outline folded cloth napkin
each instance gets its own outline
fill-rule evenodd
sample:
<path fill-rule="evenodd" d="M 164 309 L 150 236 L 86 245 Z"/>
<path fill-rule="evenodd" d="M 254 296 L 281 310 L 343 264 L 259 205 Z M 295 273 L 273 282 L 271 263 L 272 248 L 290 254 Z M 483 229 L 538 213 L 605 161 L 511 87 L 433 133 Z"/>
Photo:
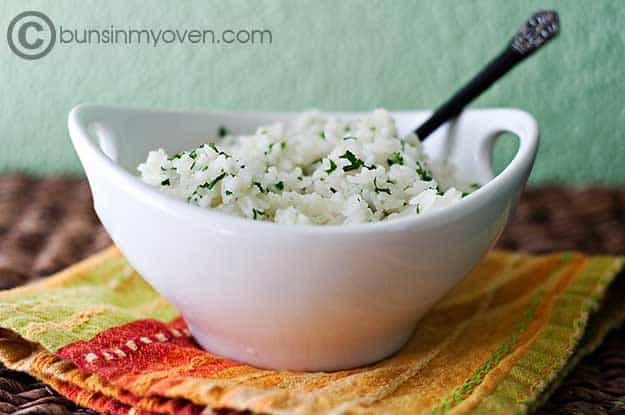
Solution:
<path fill-rule="evenodd" d="M 590 351 L 603 337 L 608 327 L 619 324 L 625 316 L 625 308 L 595 314 L 591 330 L 586 330 L 589 314 L 605 302 L 606 289 L 623 265 L 623 257 L 588 257 L 574 252 L 535 256 L 493 250 L 474 271 L 420 321 L 411 339 L 396 355 L 367 367 L 330 373 L 263 370 L 211 354 L 197 347 L 177 311 L 133 270 L 117 249 L 113 247 L 56 275 L 35 284 L 0 293 L 0 359 L 7 367 L 37 376 L 77 404 L 111 414 L 173 414 L 226 413 L 327 414 L 506 413 L 528 412 L 545 392 L 582 353 Z"/>

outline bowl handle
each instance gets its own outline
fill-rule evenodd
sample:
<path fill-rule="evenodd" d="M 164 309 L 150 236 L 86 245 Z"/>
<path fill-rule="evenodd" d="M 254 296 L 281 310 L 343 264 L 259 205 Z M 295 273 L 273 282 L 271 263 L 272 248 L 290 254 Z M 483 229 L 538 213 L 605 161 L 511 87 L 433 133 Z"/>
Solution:
<path fill-rule="evenodd" d="M 517 136 L 519 140 L 519 147 L 513 159 L 509 164 L 500 174 L 509 174 L 520 169 L 529 172 L 537 151 L 539 140 L 539 133 L 536 121 L 530 114 L 521 110 L 513 109 L 487 109 L 489 110 L 469 111 L 464 113 L 450 125 L 448 140 L 448 159 L 452 161 L 454 165 L 463 167 L 463 171 L 470 172 L 470 177 L 462 177 L 462 181 L 484 183 L 493 179 L 493 168 L 492 163 L 494 146 L 497 139 L 502 133 L 509 132 Z"/>
<path fill-rule="evenodd" d="M 101 114 L 107 109 L 91 105 L 79 105 L 71 110 L 68 119 L 68 127 L 72 141 L 77 152 L 80 158 L 82 151 L 88 148 L 92 151 L 100 152 L 113 161 L 116 162 L 118 158 L 118 151 L 116 143 L 109 131 L 96 121 L 95 114 Z M 91 134 L 95 132 L 95 137 Z"/>

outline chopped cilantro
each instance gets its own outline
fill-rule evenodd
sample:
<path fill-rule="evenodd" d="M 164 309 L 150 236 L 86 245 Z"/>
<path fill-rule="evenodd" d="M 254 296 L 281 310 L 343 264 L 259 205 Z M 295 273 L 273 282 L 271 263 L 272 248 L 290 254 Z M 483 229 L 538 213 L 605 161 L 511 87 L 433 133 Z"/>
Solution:
<path fill-rule="evenodd" d="M 185 153 L 184 151 L 176 153 L 172 156 L 168 157 L 168 160 L 174 160 L 182 157 Z"/>
<path fill-rule="evenodd" d="M 467 192 L 462 192 L 462 196 L 463 198 L 469 195 L 471 193 Z"/>
<path fill-rule="evenodd" d="M 416 207 L 416 213 L 418 214 L 422 213 L 419 211 L 421 210 L 420 208 L 420 204 L 417 204 Z"/>
<path fill-rule="evenodd" d="M 172 183 L 170 183 L 170 179 L 168 178 L 160 182 L 161 186 L 168 186 Z"/>
<path fill-rule="evenodd" d="M 225 190 L 225 194 L 227 195 L 231 195 L 233 194 L 232 191 L 228 190 Z"/>
<path fill-rule="evenodd" d="M 478 189 L 482 186 L 478 183 L 472 183 L 468 186 L 472 189 Z"/>
<path fill-rule="evenodd" d="M 219 175 L 209 183 L 209 190 L 213 188 L 214 188 L 215 185 L 226 176 L 226 173 L 224 172 Z"/>
<path fill-rule="evenodd" d="M 194 149 L 186 155 L 190 156 L 189 157 L 195 160 L 197 157 L 197 153 L 196 149 Z"/>
<path fill-rule="evenodd" d="M 261 193 L 265 193 L 265 190 L 260 183 L 261 182 L 253 182 L 253 185 L 257 187 Z"/>
<path fill-rule="evenodd" d="M 356 170 L 363 166 L 364 162 L 356 157 L 353 153 L 348 150 L 345 153 L 339 157 L 348 160 L 351 164 L 343 167 L 343 170 L 347 172 L 347 171 Z"/>
<path fill-rule="evenodd" d="M 270 143 L 268 146 L 267 151 L 266 150 L 264 154 L 267 155 L 272 153 L 273 148 L 276 143 Z M 286 148 L 286 142 L 280 142 L 280 149 L 283 150 Z"/>
<path fill-rule="evenodd" d="M 325 170 L 325 171 L 328 175 L 332 173 L 337 167 L 336 163 L 331 159 L 329 159 L 330 166 L 329 169 Z"/>
<path fill-rule="evenodd" d="M 357 140 L 357 137 L 351 136 L 347 136 L 343 137 L 343 139 L 344 141 L 352 139 L 355 140 Z"/>
<path fill-rule="evenodd" d="M 377 184 L 377 178 L 374 178 L 373 182 L 376 193 L 384 192 L 390 195 L 391 193 L 391 192 L 390 188 L 379 188 Z"/>
<path fill-rule="evenodd" d="M 419 161 L 417 161 L 416 164 L 416 171 L 422 181 L 431 181 L 432 177 L 430 173 L 423 167 Z"/>
<path fill-rule="evenodd" d="M 253 214 L 253 219 L 256 220 L 258 216 L 263 215 L 266 213 L 262 210 L 253 208 L 252 210 Z"/>
<path fill-rule="evenodd" d="M 281 180 L 280 182 L 274 184 L 270 186 L 269 186 L 268 190 L 273 192 L 276 193 L 280 192 L 284 190 L 284 184 Z"/>
<path fill-rule="evenodd" d="M 326 136 L 324 131 L 322 131 L 321 133 L 320 131 L 320 135 L 319 133 L 321 139 L 324 140 L 326 139 Z"/>
<path fill-rule="evenodd" d="M 229 131 L 223 126 L 219 126 L 218 131 L 218 136 L 220 137 L 224 137 L 228 135 L 229 133 Z"/>
<path fill-rule="evenodd" d="M 211 149 L 220 155 L 224 155 L 227 159 L 228 157 L 229 159 L 230 155 L 218 149 L 218 148 L 215 143 L 211 142 L 209 142 L 208 145 Z"/>
<path fill-rule="evenodd" d="M 205 188 L 209 190 L 212 190 L 219 181 L 223 179 L 226 175 L 226 174 L 227 173 L 223 172 L 212 180 L 213 181 L 203 183 L 203 184 L 197 187 L 201 188 Z"/>
<path fill-rule="evenodd" d="M 391 166 L 395 164 L 402 165 L 404 164 L 404 160 L 400 152 L 396 152 L 391 155 L 391 156 L 387 161 L 390 167 Z"/>

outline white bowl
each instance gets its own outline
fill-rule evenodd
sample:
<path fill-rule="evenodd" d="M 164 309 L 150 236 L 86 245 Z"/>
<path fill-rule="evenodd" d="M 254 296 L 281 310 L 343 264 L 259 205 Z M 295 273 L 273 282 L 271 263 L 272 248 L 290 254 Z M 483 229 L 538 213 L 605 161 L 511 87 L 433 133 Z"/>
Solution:
<path fill-rule="evenodd" d="M 451 159 L 463 181 L 487 183 L 478 190 L 449 207 L 417 216 L 377 223 L 341 226 L 293 226 L 249 220 L 203 209 L 172 198 L 139 181 L 135 167 L 146 158 L 148 151 L 161 147 L 173 153 L 200 145 L 223 125 L 235 134 L 252 132 L 260 125 L 294 116 L 288 113 L 158 112 L 86 105 L 74 108 L 69 115 L 69 133 L 90 182 L 97 214 L 114 241 L 137 271 L 181 311 L 198 343 L 211 352 L 262 367 L 299 370 L 335 370 L 368 364 L 394 353 L 406 342 L 421 316 L 477 264 L 499 237 L 516 204 L 530 172 L 538 145 L 538 129 L 535 120 L 523 111 L 511 109 L 469 110 L 453 123 L 438 130 L 424 144 L 432 160 Z M 518 135 L 520 146 L 512 162 L 494 179 L 490 160 L 493 144 L 503 131 Z M 400 132 L 409 132 L 428 116 L 428 111 L 394 112 Z M 339 114 L 347 118 L 358 114 Z"/>

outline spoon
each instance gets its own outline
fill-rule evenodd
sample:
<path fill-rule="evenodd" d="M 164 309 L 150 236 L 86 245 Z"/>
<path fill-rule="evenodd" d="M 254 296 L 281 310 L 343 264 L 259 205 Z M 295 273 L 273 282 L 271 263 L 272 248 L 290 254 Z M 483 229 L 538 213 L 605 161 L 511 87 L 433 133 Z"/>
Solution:
<path fill-rule="evenodd" d="M 557 35 L 560 28 L 559 15 L 554 11 L 539 11 L 530 18 L 518 32 L 504 50 L 493 60 L 487 65 L 470 81 L 446 102 L 439 107 L 422 125 L 414 131 L 421 141 L 425 140 L 428 136 L 444 123 L 461 113 L 465 106 L 478 97 L 506 73 Z"/>

